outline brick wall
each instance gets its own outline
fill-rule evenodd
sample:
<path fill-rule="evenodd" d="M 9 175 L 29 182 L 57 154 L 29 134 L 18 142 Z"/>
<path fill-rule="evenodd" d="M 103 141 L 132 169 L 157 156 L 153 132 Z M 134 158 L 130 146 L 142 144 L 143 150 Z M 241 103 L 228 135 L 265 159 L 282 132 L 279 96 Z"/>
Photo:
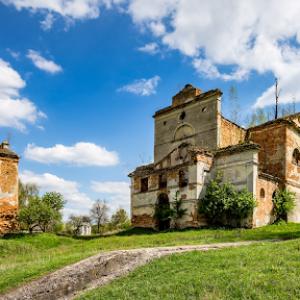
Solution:
<path fill-rule="evenodd" d="M 18 225 L 16 219 L 17 214 L 18 210 L 18 158 L 0 157 L 0 235 L 17 229 Z"/>
<path fill-rule="evenodd" d="M 221 118 L 221 122 L 220 141 L 220 146 L 221 148 L 229 146 L 238 144 L 245 141 L 246 130 L 238 126 L 222 117 Z"/>
<path fill-rule="evenodd" d="M 286 135 L 286 124 L 276 123 L 268 126 L 262 127 L 258 127 L 249 130 L 249 140 L 260 145 L 261 147 L 258 156 L 259 164 L 259 168 L 262 172 L 284 179 L 285 177 L 285 161 L 286 151 L 285 147 Z"/>

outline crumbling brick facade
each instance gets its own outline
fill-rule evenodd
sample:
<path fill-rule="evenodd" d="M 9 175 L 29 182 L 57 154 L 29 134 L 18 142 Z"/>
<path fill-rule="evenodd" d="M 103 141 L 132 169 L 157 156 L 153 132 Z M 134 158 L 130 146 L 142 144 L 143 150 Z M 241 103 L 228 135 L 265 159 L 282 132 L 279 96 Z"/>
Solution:
<path fill-rule="evenodd" d="M 0 235 L 16 230 L 18 228 L 18 224 L 16 219 L 18 210 L 18 164 L 19 158 L 14 152 L 10 150 L 7 142 L 3 142 L 0 146 Z"/>
<path fill-rule="evenodd" d="M 132 181 L 131 190 L 131 202 L 132 224 L 138 227 L 159 227 L 154 214 L 156 205 L 162 200 L 170 206 L 174 205 L 175 196 L 178 191 L 187 212 L 179 222 L 180 227 L 195 227 L 206 224 L 206 219 L 198 214 L 197 208 L 199 199 L 204 195 L 206 184 L 217 172 L 221 171 L 225 180 L 230 182 L 238 189 L 247 188 L 257 200 L 257 205 L 250 219 L 245 221 L 245 226 L 252 227 L 264 226 L 273 222 L 273 200 L 274 192 L 279 188 L 287 187 L 295 192 L 297 196 L 297 204 L 295 210 L 288 216 L 289 220 L 300 222 L 300 148 L 300 113 L 281 119 L 274 120 L 247 130 L 221 116 L 221 99 L 222 93 L 219 89 L 205 92 L 188 84 L 173 98 L 172 105 L 156 112 L 154 116 L 155 124 L 154 162 L 150 165 L 139 167 L 129 175 Z M 170 222 L 169 227 L 175 226 Z"/>

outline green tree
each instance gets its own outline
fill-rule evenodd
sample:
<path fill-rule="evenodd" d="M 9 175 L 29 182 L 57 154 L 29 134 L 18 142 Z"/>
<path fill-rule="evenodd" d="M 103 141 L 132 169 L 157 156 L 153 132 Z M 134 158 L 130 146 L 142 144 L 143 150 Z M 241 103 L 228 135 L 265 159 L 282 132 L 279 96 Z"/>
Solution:
<path fill-rule="evenodd" d="M 287 217 L 288 213 L 292 211 L 295 206 L 295 193 L 292 192 L 286 189 L 282 189 L 284 190 L 277 190 L 274 197 L 273 198 L 273 203 L 274 207 L 273 210 L 274 212 L 275 222 L 277 222 L 281 220 L 287 220 Z"/>
<path fill-rule="evenodd" d="M 37 195 L 30 195 L 22 206 L 19 212 L 19 220 L 23 228 L 27 229 L 31 234 L 34 228 L 39 227 L 43 232 L 54 229 L 59 222 L 60 224 L 62 217 L 61 210 L 65 203 L 61 194 L 53 192 L 44 194 L 41 198 Z"/>
<path fill-rule="evenodd" d="M 37 186 L 34 184 L 28 184 L 30 183 L 24 184 L 22 183 L 20 179 L 19 181 L 19 203 L 20 207 L 25 206 L 28 201 L 30 197 L 36 196 L 39 194 L 39 190 Z"/>
<path fill-rule="evenodd" d="M 112 216 L 111 218 L 111 222 L 114 227 L 122 227 L 129 224 L 129 219 L 127 213 L 123 208 L 119 208 Z"/>
<path fill-rule="evenodd" d="M 47 226 L 50 222 L 53 216 L 53 212 L 49 206 L 42 202 L 40 198 L 37 196 L 31 196 L 28 200 L 27 204 L 20 209 L 19 214 L 19 220 L 23 228 L 28 230 L 31 234 L 32 233 L 34 228 L 39 227 L 42 231 L 46 231 Z"/>
<path fill-rule="evenodd" d="M 66 203 L 66 202 L 61 194 L 57 192 L 46 192 L 42 197 L 42 201 L 46 203 L 48 205 L 54 210 L 58 212 L 61 211 Z"/>
<path fill-rule="evenodd" d="M 252 213 L 255 206 L 256 202 L 251 193 L 246 189 L 239 191 L 236 190 L 233 185 L 227 182 L 222 183 L 222 177 L 219 173 L 214 180 L 213 178 L 207 186 L 205 195 L 199 202 L 199 213 L 204 214 L 208 220 L 212 224 L 223 225 L 240 226 L 242 221 L 248 217 Z"/>
<path fill-rule="evenodd" d="M 179 225 L 178 221 L 186 214 L 187 210 L 182 208 L 183 201 L 182 198 L 179 197 L 180 192 L 178 191 L 177 191 L 174 198 L 173 206 L 171 209 L 171 219 L 173 220 L 175 229 L 179 229 Z"/>

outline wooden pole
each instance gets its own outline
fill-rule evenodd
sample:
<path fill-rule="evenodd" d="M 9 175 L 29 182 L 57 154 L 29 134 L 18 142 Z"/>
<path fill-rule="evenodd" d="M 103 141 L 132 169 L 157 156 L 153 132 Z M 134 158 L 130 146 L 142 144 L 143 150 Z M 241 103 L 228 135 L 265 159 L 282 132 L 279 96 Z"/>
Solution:
<path fill-rule="evenodd" d="M 275 96 L 276 100 L 275 113 L 275 119 L 279 118 L 278 117 L 278 100 L 279 96 L 278 91 L 278 80 L 279 79 L 275 78 Z"/>

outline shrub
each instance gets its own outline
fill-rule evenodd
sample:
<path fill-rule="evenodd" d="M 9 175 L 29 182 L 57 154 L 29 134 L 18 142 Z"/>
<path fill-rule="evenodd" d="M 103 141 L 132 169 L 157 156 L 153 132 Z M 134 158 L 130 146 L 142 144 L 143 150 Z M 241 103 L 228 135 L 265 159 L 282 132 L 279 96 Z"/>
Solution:
<path fill-rule="evenodd" d="M 276 222 L 283 220 L 287 221 L 287 214 L 292 211 L 295 206 L 295 193 L 292 192 L 286 189 L 282 189 L 284 190 L 277 190 L 274 197 L 273 198 L 273 203 L 274 207 L 273 209 L 274 213 L 275 221 Z"/>
<path fill-rule="evenodd" d="M 242 191 L 237 191 L 234 186 L 230 183 L 226 182 L 222 184 L 222 176 L 217 175 L 217 177 L 209 182 L 207 187 L 205 196 L 199 201 L 199 213 L 204 214 L 208 220 L 211 224 L 222 225 L 241 226 L 241 222 L 247 218 L 252 213 L 255 206 L 256 202 L 251 193 L 246 189 L 240 190 Z"/>
<path fill-rule="evenodd" d="M 178 221 L 186 214 L 187 210 L 188 209 L 183 209 L 182 206 L 183 202 L 182 198 L 179 198 L 179 191 L 177 191 L 174 198 L 173 208 L 171 208 L 171 219 L 173 220 L 175 229 L 177 229 L 179 228 L 179 224 Z"/>
<path fill-rule="evenodd" d="M 155 207 L 155 209 L 154 218 L 158 221 L 164 222 L 165 221 L 169 221 L 173 220 L 174 228 L 177 229 L 179 228 L 179 222 L 178 222 L 186 213 L 187 209 L 183 209 L 182 207 L 183 201 L 179 196 L 179 191 L 177 191 L 174 197 L 174 200 L 172 204 L 167 203 L 160 205 L 157 203 Z"/>

